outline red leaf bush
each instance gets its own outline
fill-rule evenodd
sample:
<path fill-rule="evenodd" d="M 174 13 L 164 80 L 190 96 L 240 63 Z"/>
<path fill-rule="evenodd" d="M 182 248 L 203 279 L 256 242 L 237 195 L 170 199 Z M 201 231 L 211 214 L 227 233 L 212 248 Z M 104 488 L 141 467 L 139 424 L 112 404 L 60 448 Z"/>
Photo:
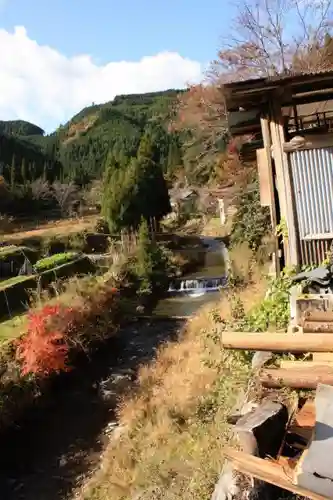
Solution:
<path fill-rule="evenodd" d="M 54 319 L 69 317 L 68 313 L 69 309 L 62 307 L 59 304 L 54 306 L 46 305 L 39 311 L 34 311 L 29 313 L 28 322 L 28 332 L 18 341 L 16 352 L 16 359 L 22 364 L 22 375 L 26 375 L 30 373 L 43 377 L 49 375 L 53 372 L 65 371 L 69 369 L 67 363 L 69 348 L 64 330 L 60 330 L 54 326 Z"/>
<path fill-rule="evenodd" d="M 68 302 L 73 303 L 73 307 L 67 307 L 60 303 L 53 305 L 46 305 L 39 310 L 29 312 L 27 333 L 17 342 L 15 359 L 20 362 L 22 375 L 33 374 L 39 377 L 46 377 L 53 373 L 70 370 L 69 357 L 71 353 L 81 351 L 88 352 L 92 345 L 103 341 L 112 336 L 121 321 L 120 297 L 118 289 L 108 283 L 98 282 L 90 289 L 88 288 L 80 294 L 73 297 L 68 297 Z"/>

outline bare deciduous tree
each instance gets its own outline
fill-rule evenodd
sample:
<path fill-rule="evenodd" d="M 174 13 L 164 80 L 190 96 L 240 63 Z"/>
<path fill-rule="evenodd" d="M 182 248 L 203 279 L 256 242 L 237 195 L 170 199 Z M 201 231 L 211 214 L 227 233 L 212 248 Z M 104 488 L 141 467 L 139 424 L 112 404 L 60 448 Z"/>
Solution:
<path fill-rule="evenodd" d="M 102 197 L 103 185 L 103 183 L 99 180 L 94 180 L 84 194 L 84 200 L 87 205 L 94 208 L 100 206 Z"/>
<path fill-rule="evenodd" d="M 332 23 L 332 0 L 240 0 L 236 16 L 231 25 L 231 30 L 218 54 L 217 59 L 213 61 L 203 84 L 192 87 L 185 93 L 181 95 L 178 110 L 178 128 L 190 131 L 186 154 L 191 155 L 191 173 L 196 168 L 204 168 L 212 162 L 217 162 L 217 170 L 231 162 L 228 153 L 221 154 L 220 144 L 227 132 L 227 128 L 223 94 L 223 86 L 226 82 L 291 73 L 325 70 L 333 67 L 333 42 L 330 38 Z"/>
<path fill-rule="evenodd" d="M 278 75 L 307 69 L 313 71 L 325 69 L 331 64 L 331 58 L 328 58 L 325 48 L 325 36 L 331 31 L 332 0 L 245 0 L 239 5 L 237 14 L 227 41 L 219 52 L 217 60 L 213 62 L 210 73 L 211 80 L 221 83 L 230 80 L 240 80 L 256 77 Z"/>
<path fill-rule="evenodd" d="M 58 181 L 55 181 L 52 186 L 53 195 L 57 202 L 63 216 L 68 215 L 69 212 L 73 203 L 78 200 L 78 193 L 77 186 L 72 182 L 66 184 Z"/>
<path fill-rule="evenodd" d="M 41 178 L 39 178 L 31 182 L 30 188 L 31 186 L 31 189 L 32 195 L 35 200 L 44 200 L 50 197 L 51 195 L 50 187 L 48 182 Z"/>

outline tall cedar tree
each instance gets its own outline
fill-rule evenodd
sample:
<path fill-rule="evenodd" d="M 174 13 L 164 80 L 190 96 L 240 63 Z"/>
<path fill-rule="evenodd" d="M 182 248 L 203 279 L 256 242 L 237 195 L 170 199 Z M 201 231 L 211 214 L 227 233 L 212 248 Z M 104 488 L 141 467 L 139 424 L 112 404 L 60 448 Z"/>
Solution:
<path fill-rule="evenodd" d="M 162 168 L 159 162 L 159 151 L 149 136 L 145 135 L 140 143 L 137 156 L 125 167 L 115 160 L 114 155 L 109 155 L 104 176 L 104 188 L 102 200 L 102 214 L 108 222 L 111 233 L 120 231 L 122 229 L 136 229 L 139 225 L 142 217 L 147 221 L 154 220 L 158 223 L 171 209 L 167 185 L 163 175 Z"/>

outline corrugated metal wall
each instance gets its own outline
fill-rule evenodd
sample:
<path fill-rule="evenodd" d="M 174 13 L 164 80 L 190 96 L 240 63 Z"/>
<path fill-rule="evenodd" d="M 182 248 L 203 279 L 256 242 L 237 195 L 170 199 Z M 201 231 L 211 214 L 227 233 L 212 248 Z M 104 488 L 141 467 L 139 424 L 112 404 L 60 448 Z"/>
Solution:
<path fill-rule="evenodd" d="M 333 147 L 319 148 L 308 150 L 300 150 L 289 153 L 289 162 L 294 191 L 296 212 L 300 244 L 301 260 L 302 264 L 320 264 L 326 256 L 332 242 L 333 228 Z"/>

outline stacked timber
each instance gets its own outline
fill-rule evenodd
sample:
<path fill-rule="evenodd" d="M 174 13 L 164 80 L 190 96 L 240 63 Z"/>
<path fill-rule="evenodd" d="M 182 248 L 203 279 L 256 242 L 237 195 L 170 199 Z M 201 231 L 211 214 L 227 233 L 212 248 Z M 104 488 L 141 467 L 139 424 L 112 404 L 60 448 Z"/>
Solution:
<path fill-rule="evenodd" d="M 302 334 L 223 332 L 221 342 L 225 349 L 251 350 L 255 351 L 300 354 L 307 354 L 307 360 L 281 360 L 279 366 L 259 368 L 256 375 L 264 388 L 270 389 L 269 395 L 249 413 L 242 416 L 234 423 L 234 430 L 238 437 L 242 451 L 229 448 L 225 451 L 225 456 L 237 471 L 256 479 L 314 500 L 333 499 L 333 336 L 327 328 L 323 334 L 320 327 L 309 331 L 310 327 L 303 329 Z M 297 389 L 305 389 L 316 392 L 306 399 L 299 396 L 292 400 L 276 391 L 284 388 Z M 311 318 L 312 327 L 318 318 Z"/>

